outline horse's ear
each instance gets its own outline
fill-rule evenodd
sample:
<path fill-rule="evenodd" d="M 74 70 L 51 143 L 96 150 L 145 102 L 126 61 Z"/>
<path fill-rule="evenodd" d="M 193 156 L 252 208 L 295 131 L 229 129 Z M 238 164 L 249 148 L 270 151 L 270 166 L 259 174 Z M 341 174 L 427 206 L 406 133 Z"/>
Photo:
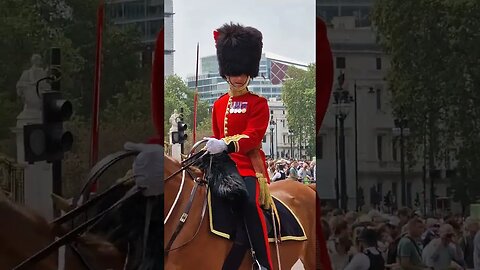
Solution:
<path fill-rule="evenodd" d="M 67 212 L 73 209 L 73 207 L 72 203 L 68 200 L 56 194 L 52 193 L 51 195 L 54 207 L 62 211 Z"/>

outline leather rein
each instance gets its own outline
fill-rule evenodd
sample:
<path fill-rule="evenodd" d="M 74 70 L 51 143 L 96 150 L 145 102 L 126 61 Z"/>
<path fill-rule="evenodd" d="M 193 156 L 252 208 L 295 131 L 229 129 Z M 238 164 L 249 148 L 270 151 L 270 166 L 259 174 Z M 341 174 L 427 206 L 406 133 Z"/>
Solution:
<path fill-rule="evenodd" d="M 174 242 L 180 233 L 187 220 L 188 217 L 199 186 L 208 186 L 208 181 L 204 178 L 206 178 L 206 173 L 204 173 L 202 178 L 200 177 L 194 177 L 192 173 L 188 168 L 195 163 L 198 159 L 203 157 L 206 153 L 201 151 L 186 159 L 182 164 L 187 164 L 181 167 L 181 168 L 165 179 L 165 181 L 171 180 L 175 176 L 181 172 L 186 171 L 191 179 L 194 181 L 194 186 L 191 191 L 188 201 L 177 223 L 175 230 L 167 244 L 164 250 L 164 256 L 168 256 L 169 252 L 179 249 L 187 245 L 193 241 L 199 232 L 205 216 L 207 204 L 208 189 L 203 199 L 203 203 L 200 221 L 194 234 L 189 240 L 182 244 L 174 248 L 172 246 Z M 177 194 L 177 199 L 183 190 L 183 186 L 184 176 L 182 178 L 182 184 Z M 174 210 L 176 201 L 174 201 L 170 210 L 170 212 Z M 212 162 L 212 157 L 210 157 L 210 164 L 209 168 L 211 168 Z M 164 222 L 165 225 L 168 220 L 168 215 Z"/>
<path fill-rule="evenodd" d="M 131 156 L 137 155 L 140 152 L 132 151 L 120 151 L 107 156 L 100 161 L 91 169 L 86 182 L 79 197 L 74 198 L 73 204 L 76 208 L 51 222 L 51 225 L 58 226 L 67 222 L 78 216 L 90 207 L 131 180 L 133 177 L 128 178 L 115 184 L 99 195 L 90 199 L 88 189 L 107 169 L 119 161 Z M 19 264 L 12 270 L 28 269 L 43 259 L 62 246 L 67 245 L 72 248 L 73 252 L 79 259 L 85 269 L 94 270 L 76 247 L 71 245 L 81 233 L 88 231 L 90 227 L 111 211 L 139 193 L 144 190 L 136 187 L 125 196 L 105 210 L 81 224 L 53 242 Z M 205 214 L 207 198 L 205 195 L 202 213 L 202 218 L 195 234 L 189 241 L 175 248 L 171 248 L 171 246 L 183 227 L 188 217 L 198 186 L 206 185 L 206 180 L 199 178 L 195 178 L 188 168 L 206 153 L 198 152 L 182 162 L 183 166 L 171 175 L 164 179 L 165 182 L 171 179 L 183 171 L 186 171 L 196 184 L 191 193 L 189 201 L 180 219 L 174 234 L 170 240 L 165 251 L 165 255 L 170 251 L 178 249 L 186 245 L 194 239 L 198 233 Z M 146 224 L 146 228 L 144 238 L 148 238 L 148 222 L 150 218 L 151 211 L 147 211 Z"/>

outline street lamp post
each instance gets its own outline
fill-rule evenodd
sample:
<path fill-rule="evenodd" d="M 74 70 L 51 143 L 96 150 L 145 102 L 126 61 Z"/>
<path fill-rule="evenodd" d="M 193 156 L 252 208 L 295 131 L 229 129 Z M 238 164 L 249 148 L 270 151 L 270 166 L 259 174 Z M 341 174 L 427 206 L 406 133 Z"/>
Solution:
<path fill-rule="evenodd" d="M 290 128 L 289 130 L 290 144 L 290 153 L 291 157 L 290 157 L 293 161 L 294 156 L 293 149 L 293 132 Z"/>
<path fill-rule="evenodd" d="M 357 102 L 357 84 L 355 80 L 354 85 L 354 127 L 355 147 L 355 195 L 356 199 L 355 206 L 356 211 L 360 210 L 359 209 L 359 205 L 358 178 L 358 123 Z"/>
<path fill-rule="evenodd" d="M 354 98 L 353 96 L 354 104 L 354 126 L 355 148 L 355 183 L 356 205 L 356 209 L 358 212 L 360 203 L 359 199 L 360 197 L 359 190 L 358 167 L 358 121 L 357 100 L 357 89 L 363 87 L 361 86 L 357 86 L 357 82 L 355 79 L 354 86 Z M 368 94 L 369 93 L 374 93 L 373 91 L 373 87 L 369 87 L 367 86 L 369 90 Z"/>
<path fill-rule="evenodd" d="M 406 190 L 405 167 L 405 157 L 404 140 L 405 136 L 408 136 L 410 131 L 408 128 L 406 128 L 408 122 L 407 119 L 403 118 L 399 118 L 394 120 L 395 127 L 393 131 L 394 131 L 394 135 L 395 135 L 399 136 L 400 142 L 400 160 L 401 182 L 401 202 L 402 206 L 406 206 L 406 196 L 407 192 Z"/>
<path fill-rule="evenodd" d="M 340 207 L 340 195 L 339 176 L 339 156 L 338 149 L 339 151 L 338 142 L 338 116 L 336 113 L 335 118 L 335 191 L 337 207 Z"/>
<path fill-rule="evenodd" d="M 348 115 L 348 109 L 349 105 L 353 100 L 353 98 L 347 90 L 343 89 L 344 77 L 343 72 L 338 78 L 338 87 L 334 93 L 334 104 L 336 105 L 337 111 L 336 115 L 339 122 L 339 146 L 340 168 L 340 196 L 341 208 L 346 212 L 348 203 L 346 179 L 346 167 L 345 144 L 345 129 L 344 124 L 345 120 Z"/>
<path fill-rule="evenodd" d="M 270 127 L 271 143 L 271 147 L 270 156 L 273 160 L 274 156 L 274 144 L 273 139 L 274 141 L 274 135 L 273 131 L 275 127 L 275 123 L 276 124 L 274 120 L 273 121 L 273 117 L 271 117 L 270 123 Z"/>

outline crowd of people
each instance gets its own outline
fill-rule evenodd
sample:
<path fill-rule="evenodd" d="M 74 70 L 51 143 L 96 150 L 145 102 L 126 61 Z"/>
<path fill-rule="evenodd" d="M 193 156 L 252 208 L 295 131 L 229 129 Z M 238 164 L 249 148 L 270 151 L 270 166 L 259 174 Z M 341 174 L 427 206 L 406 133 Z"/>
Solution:
<path fill-rule="evenodd" d="M 367 213 L 349 212 L 345 213 L 339 209 L 322 209 L 322 227 L 331 261 L 333 270 L 402 269 L 480 269 L 480 245 L 479 220 L 473 217 L 464 218 L 460 215 L 447 214 L 443 216 L 425 217 L 420 212 L 405 208 L 401 208 L 392 215 L 382 213 L 377 210 L 371 210 Z"/>
<path fill-rule="evenodd" d="M 307 184 L 316 182 L 316 160 L 311 161 L 303 160 L 305 161 L 282 159 L 267 159 L 267 165 L 269 176 L 272 182 L 283 180 L 289 178 L 297 179 L 299 181 Z"/>

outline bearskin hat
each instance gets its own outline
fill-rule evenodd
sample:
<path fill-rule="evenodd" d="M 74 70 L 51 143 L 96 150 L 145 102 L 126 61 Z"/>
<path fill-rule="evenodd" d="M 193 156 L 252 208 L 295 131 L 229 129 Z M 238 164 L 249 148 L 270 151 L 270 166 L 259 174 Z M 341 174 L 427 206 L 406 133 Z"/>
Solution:
<path fill-rule="evenodd" d="M 226 79 L 226 76 L 236 76 L 244 74 L 248 75 L 252 78 L 258 76 L 259 68 L 259 64 L 261 57 L 262 49 L 263 45 L 261 32 L 252 27 L 245 27 L 239 24 L 229 23 L 231 24 L 225 24 L 214 32 L 214 36 L 216 43 L 217 57 L 219 65 L 219 72 L 222 77 Z"/>

